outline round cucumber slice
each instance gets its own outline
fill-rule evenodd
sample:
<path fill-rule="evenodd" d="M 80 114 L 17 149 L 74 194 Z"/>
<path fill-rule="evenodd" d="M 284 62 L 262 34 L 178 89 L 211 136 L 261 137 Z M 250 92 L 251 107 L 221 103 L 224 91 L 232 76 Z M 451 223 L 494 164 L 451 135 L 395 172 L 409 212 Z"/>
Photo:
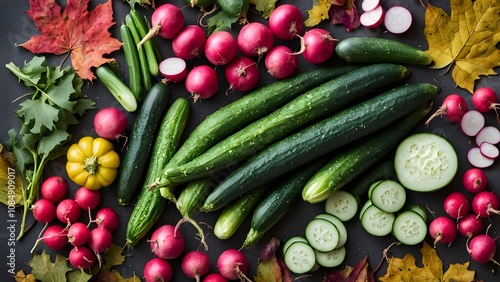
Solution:
<path fill-rule="evenodd" d="M 430 192 L 438 190 L 450 183 L 456 174 L 458 169 L 458 159 L 456 151 L 453 147 L 447 140 L 440 136 L 432 133 L 417 133 L 408 137 L 398 145 L 395 155 L 395 169 L 399 182 L 405 187 L 410 190 L 421 192 Z"/>

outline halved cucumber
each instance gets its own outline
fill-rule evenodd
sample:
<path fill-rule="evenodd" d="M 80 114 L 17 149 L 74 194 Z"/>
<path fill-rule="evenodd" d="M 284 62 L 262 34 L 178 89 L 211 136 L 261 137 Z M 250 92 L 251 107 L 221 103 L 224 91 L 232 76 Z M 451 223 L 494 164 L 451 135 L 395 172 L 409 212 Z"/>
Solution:
<path fill-rule="evenodd" d="M 366 208 L 361 217 L 361 224 L 364 229 L 370 234 L 376 236 L 384 236 L 390 234 L 392 230 L 393 225 L 395 218 L 395 214 L 383 211 L 374 205 L 372 204 Z"/>
<path fill-rule="evenodd" d="M 406 191 L 404 187 L 399 183 L 393 180 L 383 180 L 375 186 L 372 190 L 370 198 L 371 202 L 376 206 L 382 210 L 388 212 L 396 212 L 403 208 L 405 204 L 406 200 Z"/>
<path fill-rule="evenodd" d="M 333 250 L 337 247 L 340 237 L 337 227 L 331 222 L 325 219 L 317 218 L 313 218 L 307 225 L 305 229 L 305 237 L 311 246 L 313 248 L 321 252 L 328 252 Z"/>
<path fill-rule="evenodd" d="M 316 263 L 316 258 L 314 249 L 306 242 L 299 241 L 295 241 L 288 247 L 284 255 L 284 262 L 291 272 L 298 274 L 306 273 L 310 271 L 315 267 Z"/>
<path fill-rule="evenodd" d="M 325 219 L 329 221 L 335 225 L 339 234 L 339 240 L 336 249 L 340 248 L 344 246 L 347 240 L 348 232 L 346 227 L 344 223 L 337 217 L 333 215 L 326 213 L 321 213 L 317 215 L 313 218 L 318 218 Z"/>
<path fill-rule="evenodd" d="M 343 221 L 348 221 L 356 215 L 358 208 L 358 203 L 356 198 L 350 193 L 343 190 L 339 190 L 330 196 L 325 200 L 325 211 L 337 217 Z"/>
<path fill-rule="evenodd" d="M 456 152 L 453 147 L 447 140 L 440 136 L 432 133 L 416 133 L 403 140 L 397 148 L 395 155 L 395 169 L 399 182 L 405 187 L 411 190 L 421 192 L 430 192 L 438 190 L 444 187 L 452 181 L 458 169 L 458 160 Z"/>
<path fill-rule="evenodd" d="M 405 211 L 397 215 L 392 228 L 392 232 L 396 239 L 403 244 L 408 245 L 414 245 L 418 244 L 424 240 L 426 236 L 427 232 L 427 227 L 426 223 L 422 217 L 418 213 L 411 211 Z"/>
<path fill-rule="evenodd" d="M 330 268 L 338 266 L 343 263 L 344 260 L 346 256 L 346 250 L 345 246 L 342 247 L 334 250 L 330 252 L 323 252 L 315 251 L 316 260 L 319 265 L 321 266 Z"/>

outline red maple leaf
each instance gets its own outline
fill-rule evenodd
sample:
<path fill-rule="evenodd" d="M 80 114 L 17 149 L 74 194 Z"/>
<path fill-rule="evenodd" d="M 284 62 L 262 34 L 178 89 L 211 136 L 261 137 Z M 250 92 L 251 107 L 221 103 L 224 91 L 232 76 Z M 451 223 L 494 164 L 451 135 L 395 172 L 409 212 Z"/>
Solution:
<path fill-rule="evenodd" d="M 114 24 L 113 17 L 112 1 L 109 0 L 105 3 L 96 6 L 93 11 L 88 11 L 88 4 L 89 0 L 67 0 L 67 6 L 61 14 L 62 7 L 54 0 L 30 0 L 30 9 L 27 13 L 34 22 L 41 34 L 34 36 L 26 42 L 20 45 L 35 54 L 50 53 L 58 55 L 70 52 L 72 65 L 78 75 L 83 79 L 91 80 L 96 78 L 90 68 L 99 66 L 103 64 L 115 60 L 111 58 L 106 58 L 103 56 L 121 48 L 122 44 L 118 39 L 112 37 L 108 29 Z"/>

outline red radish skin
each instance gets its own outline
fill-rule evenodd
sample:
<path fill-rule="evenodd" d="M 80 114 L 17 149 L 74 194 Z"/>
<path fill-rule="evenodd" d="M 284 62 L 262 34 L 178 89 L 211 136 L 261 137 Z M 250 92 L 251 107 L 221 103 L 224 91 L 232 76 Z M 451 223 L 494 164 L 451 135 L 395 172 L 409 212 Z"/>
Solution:
<path fill-rule="evenodd" d="M 361 7 L 364 12 L 372 11 L 373 10 L 380 6 L 380 0 L 363 0 L 361 4 Z"/>
<path fill-rule="evenodd" d="M 444 199 L 443 204 L 445 212 L 453 219 L 458 219 L 464 216 L 469 213 L 470 209 L 470 203 L 466 195 L 460 192 L 452 192 Z"/>
<path fill-rule="evenodd" d="M 60 250 L 66 246 L 68 242 L 67 237 L 67 230 L 63 227 L 59 225 L 49 225 L 45 230 L 42 237 L 43 242 L 51 249 L 56 251 Z"/>
<path fill-rule="evenodd" d="M 436 247 L 438 243 L 451 244 L 457 237 L 457 230 L 455 221 L 448 217 L 443 216 L 439 216 L 432 220 L 429 226 L 429 232 L 430 236 L 434 239 L 434 247 Z"/>
<path fill-rule="evenodd" d="M 201 281 L 201 277 L 208 273 L 210 269 L 210 260 L 207 254 L 201 251 L 195 250 L 189 252 L 184 255 L 182 259 L 181 266 L 182 270 L 187 277 L 193 279 L 197 281 Z"/>
<path fill-rule="evenodd" d="M 165 39 L 171 39 L 175 37 L 184 27 L 184 16 L 181 10 L 175 5 L 166 3 L 159 6 L 153 11 L 151 18 L 151 22 L 153 29 L 157 31 L 157 34 L 161 37 Z"/>
<path fill-rule="evenodd" d="M 190 60 L 199 57 L 203 53 L 207 37 L 204 30 L 200 26 L 194 25 L 186 25 L 172 40 L 172 50 L 176 57 L 181 58 L 185 60 Z"/>
<path fill-rule="evenodd" d="M 484 155 L 481 151 L 480 147 L 472 147 L 467 153 L 467 158 L 470 164 L 477 168 L 485 168 L 489 167 L 494 164 L 494 159 L 489 158 Z"/>
<path fill-rule="evenodd" d="M 427 125 L 436 117 L 441 116 L 445 116 L 450 122 L 455 123 L 460 122 L 463 116 L 468 110 L 468 104 L 464 98 L 457 94 L 449 94 L 443 101 L 441 105 L 436 112 L 431 115 L 431 117 L 424 123 Z"/>
<path fill-rule="evenodd" d="M 458 220 L 457 227 L 460 234 L 466 237 L 470 238 L 477 235 L 482 231 L 483 227 L 483 223 L 482 219 L 477 217 L 477 215 L 469 213 Z"/>
<path fill-rule="evenodd" d="M 280 45 L 272 48 L 268 53 L 265 58 L 265 65 L 268 73 L 277 79 L 281 80 L 290 77 L 295 74 L 298 69 L 298 64 L 299 62 L 297 56 L 291 50 L 291 49 L 285 46 Z"/>
<path fill-rule="evenodd" d="M 166 282 L 171 281 L 173 277 L 174 271 L 171 265 L 168 261 L 155 257 L 157 258 L 153 258 L 146 263 L 144 267 L 144 278 L 146 282 L 157 282 L 161 281 Z"/>
<path fill-rule="evenodd" d="M 176 83 L 180 82 L 186 78 L 188 72 L 186 63 L 183 58 L 175 57 L 165 58 L 159 65 L 159 70 L 162 76 L 166 78 L 168 82 Z"/>
<path fill-rule="evenodd" d="M 74 199 L 82 210 L 88 211 L 93 210 L 100 204 L 101 198 L 101 194 L 99 190 L 91 190 L 84 187 L 81 187 L 75 192 Z"/>
<path fill-rule="evenodd" d="M 478 132 L 475 138 L 476 145 L 479 146 L 484 142 L 487 142 L 492 144 L 496 144 L 500 143 L 500 130 L 497 128 L 493 126 L 485 126 Z"/>
<path fill-rule="evenodd" d="M 379 6 L 371 10 L 363 12 L 360 16 L 360 23 L 367 28 L 373 29 L 379 27 L 384 21 L 384 11 L 383 7 L 379 5 Z"/>
<path fill-rule="evenodd" d="M 55 204 L 59 203 L 66 198 L 69 190 L 68 184 L 66 179 L 60 176 L 51 176 L 43 181 L 40 187 L 40 192 L 42 197 L 50 201 Z"/>
<path fill-rule="evenodd" d="M 78 247 L 73 247 L 69 253 L 68 258 L 70 263 L 74 268 L 81 269 L 87 269 L 93 266 L 94 266 L 97 261 L 97 259 L 93 252 L 88 248 L 85 246 L 80 246 Z"/>
<path fill-rule="evenodd" d="M 120 218 L 117 212 L 113 209 L 109 207 L 103 207 L 96 212 L 95 221 L 99 227 L 105 228 L 111 232 L 113 232 L 118 229 L 120 222 Z"/>
<path fill-rule="evenodd" d="M 274 36 L 272 32 L 269 27 L 261 23 L 257 22 L 252 22 L 243 26 L 238 34 L 237 39 L 238 47 L 240 51 L 244 56 L 253 57 L 258 57 L 260 58 L 273 47 L 274 43 Z"/>
<path fill-rule="evenodd" d="M 276 7 L 270 15 L 269 18 L 269 27 L 276 38 L 284 41 L 288 41 L 294 39 L 298 35 L 302 35 L 304 31 L 304 26 L 302 13 L 299 8 L 293 5 L 289 4 L 283 4 Z"/>
<path fill-rule="evenodd" d="M 226 65 L 236 57 L 238 53 L 238 45 L 237 40 L 230 32 L 226 31 L 218 31 L 211 34 L 207 39 L 205 45 L 204 51 L 205 55 L 209 62 L 217 66 L 221 66 Z"/>
<path fill-rule="evenodd" d="M 485 125 L 485 119 L 484 115 L 480 112 L 475 110 L 470 110 L 465 113 L 460 122 L 460 125 L 462 130 L 466 135 L 471 137 L 476 136 Z"/>
<path fill-rule="evenodd" d="M 56 215 L 59 220 L 63 223 L 70 225 L 73 223 L 78 222 L 81 215 L 81 210 L 79 206 L 75 200 L 71 199 L 65 199 L 58 204 L 56 208 Z"/>
<path fill-rule="evenodd" d="M 194 102 L 198 101 L 200 99 L 207 99 L 215 95 L 219 87 L 219 81 L 217 72 L 213 68 L 206 65 L 201 65 L 193 68 L 188 74 L 185 80 L 185 85 L 186 89 L 190 92 L 193 98 Z"/>
<path fill-rule="evenodd" d="M 259 70 L 255 61 L 248 57 L 240 56 L 235 58 L 232 62 L 227 65 L 225 69 L 225 76 L 230 86 L 229 91 L 234 90 L 244 92 L 250 91 L 256 86 L 259 81 L 260 75 Z"/>
<path fill-rule="evenodd" d="M 90 236 L 90 231 L 87 225 L 81 222 L 77 222 L 72 224 L 69 228 L 67 233 L 68 241 L 68 242 L 74 246 L 80 246 L 86 244 Z"/>
<path fill-rule="evenodd" d="M 472 103 L 475 108 L 479 111 L 483 113 L 490 112 L 488 111 L 494 110 L 496 113 L 497 121 L 500 122 L 500 118 L 499 116 L 498 109 L 500 109 L 500 102 L 499 104 L 496 92 L 490 87 L 482 87 L 475 90 L 473 94 L 472 99 Z"/>
<path fill-rule="evenodd" d="M 33 215 L 35 219 L 39 222 L 44 223 L 49 223 L 53 221 L 56 217 L 56 206 L 50 201 L 44 198 L 38 200 L 33 204 L 32 209 Z"/>
<path fill-rule="evenodd" d="M 208 274 L 203 280 L 203 282 L 228 282 L 228 281 L 225 277 L 218 273 L 210 273 L 212 274 Z"/>
<path fill-rule="evenodd" d="M 466 171 L 463 176 L 462 180 L 465 190 L 471 193 L 475 194 L 482 191 L 486 188 L 488 184 L 488 180 L 486 175 L 482 169 L 478 168 L 471 168 Z"/>
<path fill-rule="evenodd" d="M 406 8 L 401 6 L 393 6 L 386 11 L 384 18 L 384 25 L 388 31 L 394 34 L 401 34 L 407 31 L 411 27 L 412 21 L 412 15 L 410 11 Z"/>
<path fill-rule="evenodd" d="M 474 196 L 471 202 L 471 207 L 473 212 L 479 217 L 483 218 L 487 218 L 495 214 L 500 214 L 500 211 L 498 211 L 499 205 L 499 200 L 497 196 L 493 192 L 485 190 L 478 193 Z"/>
<path fill-rule="evenodd" d="M 320 28 L 314 28 L 307 31 L 302 38 L 302 43 L 303 47 L 301 49 L 304 51 L 299 52 L 309 63 L 316 64 L 320 64 L 325 62 L 330 59 L 333 54 L 335 46 L 335 40 L 330 34 L 327 30 Z"/>
<path fill-rule="evenodd" d="M 97 112 L 94 118 L 94 128 L 98 136 L 99 136 L 108 140 L 116 140 L 124 136 L 124 132 L 126 131 L 128 120 L 126 114 L 118 108 L 110 107 L 101 109 Z"/>
<path fill-rule="evenodd" d="M 164 259 L 173 259 L 178 257 L 184 252 L 185 242 L 184 238 L 179 230 L 176 230 L 175 226 L 168 224 L 159 227 L 154 231 L 149 241 L 151 250 L 157 257 Z"/>
<path fill-rule="evenodd" d="M 91 229 L 90 231 L 88 240 L 87 244 L 96 254 L 100 254 L 105 252 L 112 246 L 113 242 L 113 237 L 110 231 L 104 228 L 98 227 Z"/>
<path fill-rule="evenodd" d="M 467 251 L 470 255 L 473 260 L 478 263 L 483 264 L 490 262 L 492 262 L 498 265 L 500 264 L 494 260 L 494 256 L 496 252 L 496 242 L 497 238 L 493 238 L 486 234 L 481 234 L 475 236 L 467 242 L 466 247 Z"/>
<path fill-rule="evenodd" d="M 248 261 L 244 254 L 240 251 L 236 249 L 228 249 L 223 252 L 220 255 L 217 262 L 217 267 L 222 276 L 229 280 L 238 280 L 251 281 L 245 274 L 248 268 Z"/>

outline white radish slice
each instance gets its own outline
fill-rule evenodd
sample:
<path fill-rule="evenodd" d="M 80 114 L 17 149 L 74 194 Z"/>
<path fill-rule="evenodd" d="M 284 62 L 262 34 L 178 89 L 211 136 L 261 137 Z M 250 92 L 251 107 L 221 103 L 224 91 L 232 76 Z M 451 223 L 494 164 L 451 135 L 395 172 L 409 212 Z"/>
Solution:
<path fill-rule="evenodd" d="M 393 6 L 386 11 L 384 20 L 384 24 L 387 30 L 392 33 L 396 34 L 400 34 L 406 32 L 410 27 L 412 23 L 412 15 L 410 11 L 406 8 L 401 6 Z"/>
<path fill-rule="evenodd" d="M 500 133 L 499 129 L 493 126 L 485 126 L 478 132 L 475 138 L 475 139 L 477 146 L 480 146 L 483 142 L 487 142 L 493 144 L 498 144 L 500 141 Z"/>
<path fill-rule="evenodd" d="M 170 57 L 163 60 L 159 65 L 159 70 L 161 74 L 171 82 L 176 83 L 182 81 L 187 75 L 187 67 L 186 63 L 182 58 L 176 57 Z"/>
<path fill-rule="evenodd" d="M 373 10 L 379 6 L 380 6 L 380 0 L 363 0 L 362 5 L 361 7 L 364 12 L 372 11 Z"/>
<path fill-rule="evenodd" d="M 368 28 L 375 28 L 379 26 L 384 20 L 384 12 L 383 7 L 379 5 L 379 6 L 374 9 L 373 10 L 362 13 L 360 17 L 360 23 L 364 26 Z"/>
<path fill-rule="evenodd" d="M 468 151 L 467 156 L 468 160 L 472 166 L 479 168 L 485 168 L 490 166 L 494 163 L 494 159 L 490 158 L 487 157 L 483 155 L 479 147 L 473 147 Z"/>
<path fill-rule="evenodd" d="M 460 123 L 462 131 L 468 136 L 476 136 L 479 132 L 484 126 L 485 124 L 485 120 L 484 115 L 480 112 L 476 110 L 468 110 L 463 116 Z"/>
<path fill-rule="evenodd" d="M 500 155 L 500 151 L 496 145 L 486 142 L 482 142 L 479 148 L 482 154 L 486 157 L 491 159 L 495 159 Z"/>

